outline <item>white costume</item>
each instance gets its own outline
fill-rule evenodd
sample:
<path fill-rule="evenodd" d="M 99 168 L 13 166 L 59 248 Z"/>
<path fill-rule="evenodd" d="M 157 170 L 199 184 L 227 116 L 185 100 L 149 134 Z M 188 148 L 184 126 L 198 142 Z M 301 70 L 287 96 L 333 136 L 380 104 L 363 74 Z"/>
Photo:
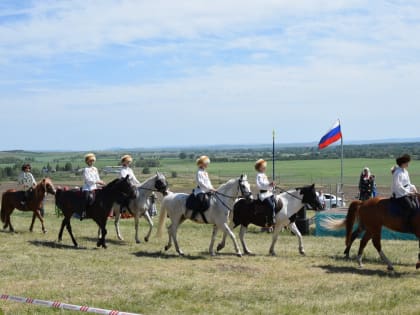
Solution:
<path fill-rule="evenodd" d="M 265 173 L 258 172 L 256 178 L 256 184 L 258 188 L 260 191 L 259 195 L 259 199 L 262 201 L 269 197 L 273 196 L 272 189 L 272 187 L 268 178 Z"/>
<path fill-rule="evenodd" d="M 120 171 L 120 178 L 125 178 L 128 174 L 130 182 L 130 183 L 135 186 L 139 186 L 141 184 L 137 179 L 133 171 L 130 167 L 126 166 L 123 166 Z"/>
<path fill-rule="evenodd" d="M 100 181 L 99 173 L 96 167 L 92 166 L 90 167 L 86 167 L 83 172 L 84 181 L 83 190 L 84 191 L 92 191 L 97 189 L 97 182 Z"/>
<path fill-rule="evenodd" d="M 404 169 L 400 167 L 397 167 L 393 172 L 393 177 L 392 192 L 396 199 L 397 198 L 401 198 L 409 195 L 413 193 L 417 192 L 417 190 L 415 186 L 411 184 L 410 178 L 408 172 Z"/>
<path fill-rule="evenodd" d="M 197 187 L 194 191 L 194 195 L 196 196 L 201 193 L 207 193 L 214 189 L 211 182 L 208 174 L 204 169 L 200 168 L 199 168 L 196 174 L 196 179 Z"/>
<path fill-rule="evenodd" d="M 19 175 L 18 180 L 18 184 L 21 185 L 22 189 L 25 191 L 27 191 L 35 186 L 36 186 L 36 182 L 33 176 L 30 172 L 23 172 Z"/>

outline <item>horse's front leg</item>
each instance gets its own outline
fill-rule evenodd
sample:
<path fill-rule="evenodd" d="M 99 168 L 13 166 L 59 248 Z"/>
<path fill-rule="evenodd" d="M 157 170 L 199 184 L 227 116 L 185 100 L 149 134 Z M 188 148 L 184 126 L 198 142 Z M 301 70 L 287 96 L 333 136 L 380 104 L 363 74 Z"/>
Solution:
<path fill-rule="evenodd" d="M 101 247 L 101 246 L 106 249 L 107 248 L 106 241 L 106 236 L 107 232 L 105 225 L 105 224 L 100 226 L 101 232 L 101 237 L 98 241 L 97 243 L 97 247 Z"/>
<path fill-rule="evenodd" d="M 416 269 L 420 269 L 420 239 L 419 242 L 419 248 L 418 261 L 416 265 Z"/>
<path fill-rule="evenodd" d="M 217 225 L 214 225 L 213 228 L 212 235 L 209 248 L 209 254 L 212 256 L 216 256 L 216 253 L 214 251 L 214 245 L 218 231 L 218 229 Z"/>
<path fill-rule="evenodd" d="M 224 232 L 223 234 L 222 241 L 218 244 L 217 248 L 217 252 L 218 252 L 225 248 L 226 243 L 227 233 Z"/>
<path fill-rule="evenodd" d="M 249 249 L 245 241 L 245 235 L 247 231 L 247 227 L 241 224 L 240 231 L 239 235 L 241 243 L 243 247 L 244 253 L 247 255 L 254 255 Z"/>
<path fill-rule="evenodd" d="M 234 245 L 235 250 L 236 254 L 238 257 L 242 257 L 242 254 L 236 238 L 234 234 L 227 223 L 224 223 L 218 228 L 222 229 L 223 232 L 230 236 L 231 239 Z"/>
<path fill-rule="evenodd" d="M 114 223 L 116 231 L 117 237 L 119 240 L 123 241 L 124 239 L 121 234 L 120 229 L 120 228 L 119 224 L 121 215 L 120 211 L 120 207 L 118 205 L 115 209 L 114 207 Z"/>
<path fill-rule="evenodd" d="M 280 228 L 281 230 L 281 225 L 277 223 L 275 227 L 273 232 L 272 243 L 269 250 L 269 254 L 273 256 L 276 256 L 275 250 L 275 246 L 279 236 Z"/>
<path fill-rule="evenodd" d="M 70 221 L 71 221 L 71 217 L 67 218 L 66 217 L 63 221 L 63 223 L 65 219 L 66 223 L 66 227 L 69 234 L 73 243 L 74 247 L 78 247 L 78 244 L 72 232 L 72 229 Z M 61 233 L 62 235 L 62 230 Z"/>
<path fill-rule="evenodd" d="M 34 225 L 36 217 L 36 211 L 34 211 L 33 214 L 31 224 L 29 230 L 31 232 L 33 232 Z"/>
<path fill-rule="evenodd" d="M 149 225 L 149 230 L 147 234 L 144 239 L 146 243 L 147 242 L 148 242 L 150 238 L 153 228 L 153 221 L 151 217 L 150 216 L 148 211 L 145 211 L 144 215 Z"/>
<path fill-rule="evenodd" d="M 41 223 L 42 231 L 44 233 L 48 232 L 47 231 L 44 224 L 44 220 L 41 214 L 41 213 L 40 209 L 39 209 L 35 211 L 34 214 L 39 219 Z"/>
<path fill-rule="evenodd" d="M 299 252 L 301 255 L 305 255 L 305 251 L 304 249 L 302 236 L 299 230 L 294 222 L 289 225 L 289 226 L 292 232 L 297 236 L 299 245 Z"/>
<path fill-rule="evenodd" d="M 135 240 L 137 244 L 141 243 L 139 237 L 139 218 L 140 216 L 139 211 L 136 211 L 134 219 L 135 223 Z"/>

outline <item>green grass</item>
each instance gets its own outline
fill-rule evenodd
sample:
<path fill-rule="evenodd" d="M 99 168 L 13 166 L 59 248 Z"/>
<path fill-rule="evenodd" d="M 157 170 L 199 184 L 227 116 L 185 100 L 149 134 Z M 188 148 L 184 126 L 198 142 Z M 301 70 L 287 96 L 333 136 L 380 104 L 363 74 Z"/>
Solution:
<path fill-rule="evenodd" d="M 210 226 L 187 223 L 180 227 L 179 237 L 180 243 L 187 256 L 183 258 L 178 257 L 172 248 L 167 254 L 162 252 L 167 237 L 158 240 L 154 235 L 149 244 L 134 244 L 133 220 L 122 220 L 122 231 L 126 241 L 117 241 L 111 220 L 108 225 L 109 249 L 95 249 L 96 226 L 89 220 L 82 222 L 73 219 L 74 232 L 82 248 L 73 249 L 66 231 L 62 245 L 56 243 L 60 220 L 53 215 L 49 205 L 46 220 L 48 234 L 42 234 L 38 222 L 33 233 L 27 231 L 30 221 L 28 214 L 16 213 L 11 216 L 18 234 L 1 233 L 0 277 L 0 292 L 9 294 L 141 313 L 146 314 L 388 314 L 420 314 L 420 305 L 416 302 L 420 293 L 418 282 L 419 274 L 414 268 L 418 247 L 417 241 L 383 241 L 384 250 L 392 261 L 396 263 L 396 274 L 388 274 L 371 244 L 367 246 L 364 270 L 357 269 L 355 261 L 342 260 L 343 239 L 304 237 L 307 256 L 303 257 L 298 254 L 296 238 L 285 231 L 281 236 L 277 246 L 278 257 L 267 256 L 271 235 L 258 233 L 253 227 L 247 237 L 249 245 L 258 256 L 238 258 L 234 256 L 231 241 L 220 256 L 211 259 L 206 253 L 211 232 Z M 69 312 L 0 301 L 0 314 L 78 314 Z M 140 230 L 145 234 L 145 225 Z"/>

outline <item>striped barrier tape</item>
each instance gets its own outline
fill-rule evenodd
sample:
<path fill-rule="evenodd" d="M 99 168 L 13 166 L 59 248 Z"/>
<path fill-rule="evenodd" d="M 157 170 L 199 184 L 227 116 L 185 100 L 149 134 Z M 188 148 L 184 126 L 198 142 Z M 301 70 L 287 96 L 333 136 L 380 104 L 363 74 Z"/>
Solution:
<path fill-rule="evenodd" d="M 122 312 L 115 310 L 109 310 L 97 308 L 86 306 L 82 306 L 64 303 L 57 301 L 51 301 L 35 299 L 15 296 L 3 294 L 0 295 L 0 300 L 9 301 L 28 304 L 35 305 L 52 308 L 62 309 L 66 310 L 83 312 L 88 313 L 92 313 L 106 315 L 140 315 L 142 314 Z"/>

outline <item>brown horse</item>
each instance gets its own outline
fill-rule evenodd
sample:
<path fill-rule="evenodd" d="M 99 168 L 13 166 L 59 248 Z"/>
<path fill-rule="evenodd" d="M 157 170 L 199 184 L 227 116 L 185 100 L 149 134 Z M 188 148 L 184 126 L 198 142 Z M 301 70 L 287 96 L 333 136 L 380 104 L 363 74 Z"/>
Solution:
<path fill-rule="evenodd" d="M 32 211 L 33 213 L 32 222 L 29 230 L 32 232 L 35 220 L 35 217 L 39 219 L 41 223 L 43 232 L 46 233 L 46 230 L 44 225 L 44 221 L 41 215 L 40 210 L 44 198 L 47 193 L 54 195 L 56 191 L 52 182 L 49 178 L 45 178 L 32 190 L 32 197 L 24 204 L 22 204 L 22 200 L 23 192 L 11 189 L 3 193 L 2 198 L 0 216 L 1 214 L 1 220 L 4 224 L 4 229 L 9 228 L 10 232 L 14 232 L 14 229 L 11 223 L 10 217 L 15 208 L 22 211 Z"/>
<path fill-rule="evenodd" d="M 393 271 L 394 267 L 382 250 L 381 243 L 381 232 L 383 226 L 389 229 L 398 232 L 415 234 L 420 240 L 420 209 L 418 209 L 412 214 L 409 227 L 401 214 L 401 210 L 394 199 L 377 198 L 373 198 L 363 202 L 359 201 L 352 202 L 350 206 L 345 220 L 335 220 L 331 219 L 326 222 L 325 226 L 331 230 L 346 227 L 346 249 L 345 254 L 347 255 L 353 242 L 358 235 L 364 231 L 364 235 L 361 240 L 357 258 L 359 266 L 363 268 L 362 261 L 363 250 L 371 239 L 382 260 L 387 264 L 389 271 Z M 353 233 L 353 228 L 356 221 L 360 222 L 357 230 Z M 416 268 L 420 269 L 420 252 L 417 261 Z"/>

